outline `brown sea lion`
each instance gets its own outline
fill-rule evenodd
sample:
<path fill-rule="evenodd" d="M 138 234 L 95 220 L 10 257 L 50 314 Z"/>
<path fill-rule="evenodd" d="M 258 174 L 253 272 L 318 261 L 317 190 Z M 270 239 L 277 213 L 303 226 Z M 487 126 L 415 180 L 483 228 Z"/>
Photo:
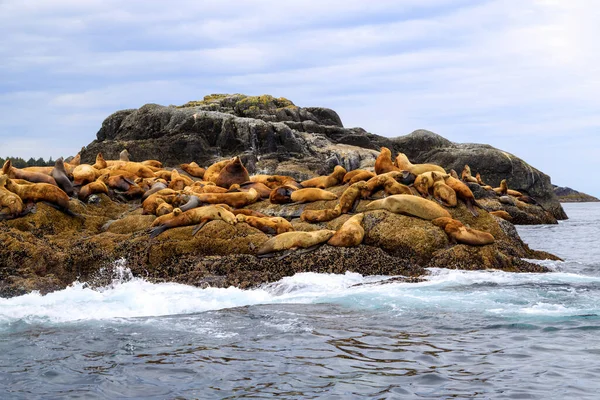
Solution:
<path fill-rule="evenodd" d="M 365 189 L 362 191 L 361 196 L 365 199 L 369 197 L 375 192 L 380 189 L 383 188 L 387 195 L 404 194 L 412 194 L 412 193 L 409 187 L 400 183 L 395 179 L 394 180 L 393 174 L 403 174 L 400 172 L 391 172 L 375 176 L 368 181 L 367 180 Z"/>
<path fill-rule="evenodd" d="M 347 183 L 350 185 L 360 181 L 365 181 L 365 182 L 372 178 L 376 176 L 375 173 L 368 171 L 364 171 L 359 174 L 354 175 Z"/>
<path fill-rule="evenodd" d="M 457 199 L 456 192 L 452 188 L 445 184 L 444 180 L 439 180 L 434 182 L 433 187 L 433 197 L 441 201 L 443 205 L 450 207 L 457 207 Z"/>
<path fill-rule="evenodd" d="M 172 171 L 168 170 L 159 170 L 161 171 L 157 171 L 154 173 L 156 178 L 162 179 L 166 181 L 170 181 L 171 179 Z"/>
<path fill-rule="evenodd" d="M 317 230 L 319 231 L 307 232 L 298 231 L 283 233 L 278 235 L 266 241 L 257 251 L 257 255 L 263 255 L 274 252 L 299 248 L 309 248 L 325 242 L 331 238 L 336 232 L 332 230 Z"/>
<path fill-rule="evenodd" d="M 79 164 L 73 171 L 74 185 L 80 186 L 94 181 L 101 175 L 100 171 L 88 164 Z"/>
<path fill-rule="evenodd" d="M 229 163 L 224 166 L 215 180 L 215 184 L 221 187 L 228 188 L 234 184 L 241 184 L 250 180 L 248 172 L 241 161 L 240 157 L 234 157 Z"/>
<path fill-rule="evenodd" d="M 305 188 L 296 190 L 291 193 L 290 197 L 293 202 L 304 203 L 309 202 L 313 202 L 323 200 L 334 200 L 338 198 L 338 196 L 331 192 L 322 189 L 316 188 Z"/>
<path fill-rule="evenodd" d="M 459 179 L 459 177 L 457 173 L 454 169 L 451 169 L 449 173 L 449 175 L 456 179 Z"/>
<path fill-rule="evenodd" d="M 500 203 L 513 206 L 516 206 L 516 201 L 514 198 L 507 195 L 506 195 L 498 197 L 498 200 Z"/>
<path fill-rule="evenodd" d="M 65 168 L 63 158 L 61 157 L 56 160 L 55 165 L 52 170 L 50 175 L 54 178 L 57 184 L 67 195 L 71 197 L 74 193 L 74 189 L 73 184 L 68 177 L 67 172 Z"/>
<path fill-rule="evenodd" d="M 67 163 L 74 167 L 80 165 L 81 158 L 80 153 L 77 153 L 75 157 L 74 157 Z"/>
<path fill-rule="evenodd" d="M 143 215 L 155 214 L 157 208 L 160 203 L 157 199 L 162 199 L 170 204 L 179 205 L 178 203 L 182 201 L 178 193 L 170 189 L 162 189 L 151 195 L 146 198 L 142 203 Z"/>
<path fill-rule="evenodd" d="M 4 208 L 8 208 L 8 216 L 13 217 L 20 215 L 23 211 L 24 207 L 22 199 L 16 194 L 10 191 L 5 187 L 9 178 L 8 179 L 8 175 L 0 175 L 0 211 Z M 1 217 L 4 214 L 0 214 Z"/>
<path fill-rule="evenodd" d="M 248 181 L 241 184 L 240 183 L 240 188 L 243 190 L 247 191 L 251 188 L 254 188 L 259 194 L 261 198 L 269 198 L 270 194 L 272 190 L 267 186 L 261 183 L 257 182 Z"/>
<path fill-rule="evenodd" d="M 444 175 L 434 171 L 429 171 L 418 175 L 415 180 L 413 185 L 421 195 L 421 196 L 426 197 L 433 193 L 433 186 L 435 182 L 440 180 L 444 180 L 447 175 Z"/>
<path fill-rule="evenodd" d="M 228 205 L 234 208 L 240 208 L 258 201 L 260 197 L 257 191 L 253 189 L 251 189 L 247 192 L 219 193 L 205 193 L 196 195 L 202 203 L 216 204 L 223 203 Z"/>
<path fill-rule="evenodd" d="M 425 172 L 434 171 L 444 174 L 447 172 L 443 168 L 437 165 L 433 164 L 412 164 L 408 158 L 405 154 L 400 152 L 396 158 L 396 166 L 401 170 L 405 170 L 417 175 L 421 174 Z"/>
<path fill-rule="evenodd" d="M 360 197 L 363 192 L 367 186 L 367 183 L 363 181 L 359 181 L 349 186 L 342 194 L 339 199 L 338 205 L 340 213 L 348 213 L 353 209 L 356 202 Z"/>
<path fill-rule="evenodd" d="M 476 175 L 476 179 L 478 184 L 485 187 L 487 186 L 488 188 L 489 186 L 483 182 L 481 176 L 479 172 Z"/>
<path fill-rule="evenodd" d="M 392 159 L 392 155 L 390 149 L 386 147 L 381 147 L 380 153 L 375 162 L 375 167 L 374 165 L 375 173 L 378 175 L 394 171 L 400 171 L 401 169 L 394 165 Z"/>
<path fill-rule="evenodd" d="M 366 210 L 384 209 L 394 213 L 404 214 L 417 217 L 428 220 L 432 220 L 441 217 L 451 217 L 448 211 L 443 208 L 438 204 L 432 201 L 417 196 L 401 194 L 387 197 L 384 199 L 373 201 L 366 206 Z"/>
<path fill-rule="evenodd" d="M 323 222 L 330 221 L 336 218 L 342 214 L 341 207 L 338 203 L 333 209 L 309 210 L 304 210 L 300 215 L 301 220 L 310 223 Z"/>
<path fill-rule="evenodd" d="M 221 171 L 225 166 L 231 162 L 231 159 L 227 159 L 212 164 L 205 171 L 203 179 L 206 181 L 215 183 L 217 178 Z"/>
<path fill-rule="evenodd" d="M 151 168 L 140 163 L 134 162 L 124 162 L 120 161 L 116 163 L 111 167 L 114 170 L 123 170 L 129 172 L 133 174 L 137 177 L 146 178 L 152 178 L 156 177 L 155 173 Z"/>
<path fill-rule="evenodd" d="M 518 200 L 528 204 L 534 205 L 538 205 L 541 207 L 539 203 L 533 198 L 529 196 L 525 195 L 522 195 L 518 197 Z"/>
<path fill-rule="evenodd" d="M 157 218 L 153 223 L 149 233 L 151 238 L 155 237 L 166 230 L 172 228 L 200 224 L 200 228 L 206 223 L 213 220 L 222 220 L 232 225 L 237 223 L 236 217 L 229 211 L 220 206 L 212 205 L 199 207 L 183 212 L 178 209 L 174 209 L 173 213 L 168 214 Z M 198 227 L 193 234 L 197 234 Z"/>
<path fill-rule="evenodd" d="M 40 173 L 48 174 L 49 176 L 53 168 L 52 166 L 34 166 L 30 167 L 26 167 L 21 169 L 23 171 L 35 172 Z"/>
<path fill-rule="evenodd" d="M 108 165 L 101 152 L 99 152 L 96 157 L 96 161 L 94 165 L 91 165 L 95 168 L 100 170 L 108 167 Z"/>
<path fill-rule="evenodd" d="M 503 210 L 499 210 L 495 211 L 490 211 L 489 214 L 490 214 L 508 221 L 512 221 L 513 218 L 512 217 L 509 213 Z"/>
<path fill-rule="evenodd" d="M 101 193 L 108 194 L 108 187 L 104 182 L 100 180 L 96 180 L 96 181 L 89 183 L 85 185 L 80 189 L 78 194 L 78 198 L 83 201 L 87 201 L 88 197 L 93 194 L 97 194 Z"/>
<path fill-rule="evenodd" d="M 461 179 L 465 182 L 476 183 L 478 183 L 478 180 L 474 177 L 471 174 L 471 170 L 469 166 L 470 165 L 465 164 L 461 175 Z"/>
<path fill-rule="evenodd" d="M 190 175 L 194 177 L 202 179 L 204 176 L 206 171 L 205 169 L 200 167 L 197 163 L 193 162 L 192 162 L 188 164 L 181 164 L 180 167 L 181 169 Z"/>
<path fill-rule="evenodd" d="M 494 243 L 495 239 L 490 233 L 477 230 L 465 226 L 459 221 L 449 217 L 447 218 L 439 218 L 432 220 L 433 224 L 443 229 L 448 236 L 456 242 L 469 245 L 480 246 Z"/>
<path fill-rule="evenodd" d="M 274 189 L 281 186 L 288 186 L 293 187 L 298 189 L 302 187 L 295 179 L 289 176 L 281 175 L 254 175 L 250 177 L 250 181 L 262 183 L 271 189 Z"/>
<path fill-rule="evenodd" d="M 161 169 L 163 168 L 163 166 L 161 162 L 157 160 L 145 160 L 141 162 L 141 164 L 152 168 Z"/>
<path fill-rule="evenodd" d="M 500 187 L 494 188 L 493 189 L 493 190 L 496 194 L 500 196 L 504 195 L 508 195 L 516 197 L 520 197 L 524 195 L 522 193 L 515 190 L 508 189 L 508 187 L 506 179 L 503 179 L 500 184 Z"/>
<path fill-rule="evenodd" d="M 10 191 L 16 194 L 21 198 L 24 203 L 29 201 L 36 202 L 42 201 L 56 206 L 59 210 L 71 215 L 76 215 L 69 210 L 69 196 L 61 189 L 57 186 L 46 183 L 37 183 L 29 185 L 23 185 L 17 184 L 8 179 L 6 181 L 6 188 Z"/>
<path fill-rule="evenodd" d="M 250 216 L 242 214 L 237 214 L 236 217 L 238 223 L 244 222 L 251 226 L 260 230 L 265 233 L 270 234 L 279 234 L 292 231 L 294 230 L 290 222 L 280 217 L 258 217 Z"/>
<path fill-rule="evenodd" d="M 171 176 L 170 181 L 168 186 L 169 188 L 177 191 L 182 190 L 187 186 L 192 185 L 193 181 L 187 177 L 182 176 L 175 168 L 171 172 Z"/>
<path fill-rule="evenodd" d="M 472 192 L 468 186 L 464 183 L 458 179 L 454 178 L 447 174 L 444 178 L 444 183 L 455 191 L 457 198 L 458 198 L 464 201 L 467 207 L 473 216 L 478 216 L 478 214 L 474 207 L 475 206 L 482 208 L 476 200 Z"/>
<path fill-rule="evenodd" d="M 353 170 L 346 173 L 343 178 L 342 183 L 347 183 L 356 176 L 365 174 L 365 176 L 367 175 L 371 175 L 371 177 L 375 175 L 375 174 L 376 173 L 361 169 L 356 169 L 358 170 Z M 369 178 L 367 179 L 357 179 L 360 180 L 366 180 L 371 179 Z"/>
<path fill-rule="evenodd" d="M 294 191 L 299 190 L 294 187 L 284 185 L 276 188 L 272 190 L 270 194 L 269 199 L 272 204 L 283 204 L 292 203 L 291 195 Z"/>
<path fill-rule="evenodd" d="M 336 165 L 331 175 L 317 177 L 303 181 L 300 183 L 302 187 L 306 188 L 313 187 L 324 189 L 335 186 L 341 184 L 345 174 L 346 174 L 346 171 L 341 165 Z"/>
<path fill-rule="evenodd" d="M 39 172 L 26 171 L 13 167 L 10 159 L 5 161 L 1 173 L 8 175 L 9 178 L 14 179 L 23 179 L 33 183 L 45 183 L 53 185 L 58 186 L 54 178 L 47 174 Z"/>
<path fill-rule="evenodd" d="M 174 208 L 171 204 L 170 204 L 161 199 L 159 199 L 159 204 L 156 211 L 156 215 L 159 216 L 165 215 L 173 212 Z"/>
<path fill-rule="evenodd" d="M 243 215 L 256 217 L 263 218 L 269 218 L 270 216 L 264 214 L 258 211 L 249 209 L 231 209 L 229 206 L 225 205 L 220 205 L 232 212 L 236 217 L 241 214 Z"/>
<path fill-rule="evenodd" d="M 338 247 L 352 247 L 360 245 L 362 243 L 365 233 L 362 223 L 364 216 L 363 212 L 353 216 L 344 223 L 329 240 L 327 244 Z"/>

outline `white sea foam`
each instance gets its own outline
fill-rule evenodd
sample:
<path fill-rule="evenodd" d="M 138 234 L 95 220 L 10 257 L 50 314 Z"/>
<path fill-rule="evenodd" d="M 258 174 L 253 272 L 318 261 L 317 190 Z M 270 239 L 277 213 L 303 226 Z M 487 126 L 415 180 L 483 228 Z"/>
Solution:
<path fill-rule="evenodd" d="M 427 280 L 420 283 L 395 282 L 371 285 L 388 277 L 364 277 L 360 274 L 348 272 L 342 275 L 310 273 L 301 273 L 252 290 L 233 288 L 200 288 L 172 283 L 151 283 L 140 278 L 132 278 L 123 260 L 115 264 L 114 278 L 111 284 L 99 289 L 92 289 L 78 282 L 65 289 L 44 296 L 34 293 L 9 299 L 0 299 L 0 323 L 10 323 L 15 321 L 36 322 L 65 322 L 81 320 L 106 320 L 124 318 L 188 314 L 257 304 L 312 303 L 332 302 L 348 307 L 367 309 L 388 308 L 400 313 L 429 311 L 468 312 L 508 315 L 576 315 L 580 313 L 600 313 L 600 277 L 558 272 L 542 274 L 520 274 L 497 271 L 467 271 L 440 269 L 431 269 Z M 583 294 L 574 289 L 578 286 L 592 285 Z"/>

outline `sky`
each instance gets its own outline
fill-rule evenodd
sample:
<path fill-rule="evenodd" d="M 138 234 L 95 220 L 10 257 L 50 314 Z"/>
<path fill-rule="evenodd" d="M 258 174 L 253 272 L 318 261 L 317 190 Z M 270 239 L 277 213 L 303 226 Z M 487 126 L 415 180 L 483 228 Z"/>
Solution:
<path fill-rule="evenodd" d="M 46 158 L 72 155 L 93 140 L 103 120 L 115 110 L 139 107 L 146 103 L 183 104 L 212 93 L 269 94 L 290 99 L 298 106 L 321 106 L 336 109 L 346 127 L 360 126 L 373 133 L 390 137 L 401 136 L 418 129 L 428 129 L 456 142 L 487 143 L 520 157 L 553 178 L 551 182 L 600 196 L 600 180 L 594 176 L 600 168 L 600 10 L 595 0 L 381 0 L 368 2 L 361 0 L 234 1 L 218 0 L 188 1 L 122 0 L 0 0 L 0 156 Z"/>

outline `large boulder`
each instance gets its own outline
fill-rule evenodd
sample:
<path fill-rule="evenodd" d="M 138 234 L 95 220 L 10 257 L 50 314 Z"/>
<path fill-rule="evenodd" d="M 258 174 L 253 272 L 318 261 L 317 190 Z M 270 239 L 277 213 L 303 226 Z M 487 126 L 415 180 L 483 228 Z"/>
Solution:
<path fill-rule="evenodd" d="M 224 157 L 240 155 L 250 172 L 286 174 L 301 180 L 320 174 L 329 173 L 338 163 L 348 170 L 372 167 L 381 146 L 387 146 L 395 152 L 402 151 L 415 163 L 430 162 L 461 172 L 465 164 L 469 164 L 473 172 L 479 172 L 489 185 L 498 186 L 502 179 L 507 179 L 509 187 L 522 192 L 534 198 L 558 220 L 566 216 L 552 188 L 549 177 L 512 154 L 481 144 L 457 144 L 429 131 L 421 130 L 396 138 L 387 138 L 370 133 L 361 128 L 345 128 L 336 112 L 327 108 L 295 106 L 290 100 L 269 96 L 223 95 L 208 95 L 201 101 L 193 101 L 180 106 L 143 105 L 140 109 L 117 111 L 105 120 L 95 140 L 82 150 L 82 161 L 92 163 L 97 153 L 102 152 L 107 159 L 118 158 L 118 154 L 126 147 L 134 160 L 159 159 L 168 167 L 193 161 L 205 166 Z"/>

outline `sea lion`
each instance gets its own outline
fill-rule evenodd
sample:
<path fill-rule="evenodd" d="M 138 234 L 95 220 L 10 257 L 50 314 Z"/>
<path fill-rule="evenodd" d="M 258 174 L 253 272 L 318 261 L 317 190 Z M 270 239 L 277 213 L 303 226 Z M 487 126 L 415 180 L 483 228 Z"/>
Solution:
<path fill-rule="evenodd" d="M 500 196 L 498 199 L 500 203 L 513 206 L 516 206 L 516 201 L 514 198 L 507 195 L 503 195 L 505 196 Z"/>
<path fill-rule="evenodd" d="M 496 211 L 490 211 L 489 214 L 493 215 L 500 218 L 508 221 L 512 221 L 513 218 L 512 217 L 509 213 L 503 210 L 498 210 Z"/>
<path fill-rule="evenodd" d="M 170 204 L 161 199 L 159 199 L 158 203 L 159 203 L 156 211 L 156 215 L 159 216 L 165 215 L 173 212 L 174 208 L 171 204 Z"/>
<path fill-rule="evenodd" d="M 145 160 L 140 163 L 151 168 L 162 169 L 163 167 L 163 166 L 161 162 L 157 160 Z"/>
<path fill-rule="evenodd" d="M 369 198 L 372 194 L 382 187 L 387 195 L 404 194 L 412 194 L 409 187 L 402 184 L 394 179 L 394 174 L 402 175 L 402 173 L 398 171 L 386 173 L 374 177 L 367 181 L 365 186 L 361 193 L 363 199 Z"/>
<path fill-rule="evenodd" d="M 363 181 L 359 181 L 349 186 L 342 194 L 339 199 L 338 205 L 340 209 L 340 213 L 348 213 L 353 209 L 356 202 L 359 198 L 361 194 L 365 189 L 367 187 L 367 183 Z"/>
<path fill-rule="evenodd" d="M 373 172 L 361 169 L 356 169 L 358 170 L 353 170 L 346 173 L 343 178 L 342 183 L 349 183 L 354 177 L 359 176 L 361 176 L 357 179 L 353 183 L 360 180 L 364 180 L 366 181 L 372 177 L 376 174 Z"/>
<path fill-rule="evenodd" d="M 239 209 L 233 210 L 235 209 L 229 209 L 236 217 L 241 214 L 243 215 L 256 217 L 263 218 L 269 218 L 270 216 L 262 213 L 258 211 L 249 209 Z M 227 209 L 229 206 L 224 205 L 220 205 Z"/>
<path fill-rule="evenodd" d="M 425 198 L 411 195 L 401 194 L 387 197 L 384 199 L 373 201 L 366 206 L 366 210 L 384 209 L 394 213 L 405 214 L 428 220 L 432 220 L 441 217 L 451 217 L 448 211 L 443 208 L 438 204 Z"/>
<path fill-rule="evenodd" d="M 251 188 L 254 188 L 259 194 L 261 198 L 269 198 L 270 194 L 272 190 L 267 186 L 259 182 L 255 182 L 249 181 L 243 183 L 239 185 L 241 189 L 247 191 Z"/>
<path fill-rule="evenodd" d="M 448 175 L 443 175 L 437 172 L 433 171 L 429 171 L 418 175 L 415 180 L 413 185 L 418 191 L 422 197 L 427 197 L 428 195 L 433 193 L 433 186 L 436 181 L 443 180 Z"/>
<path fill-rule="evenodd" d="M 241 161 L 240 157 L 234 157 L 233 160 L 224 166 L 220 172 L 215 180 L 215 184 L 221 187 L 228 188 L 234 184 L 241 184 L 250 180 L 248 172 Z"/>
<path fill-rule="evenodd" d="M 111 167 L 114 170 L 121 170 L 129 172 L 133 174 L 137 177 L 146 178 L 152 178 L 156 177 L 155 173 L 151 168 L 140 163 L 134 162 L 124 162 L 120 161 L 116 163 Z"/>
<path fill-rule="evenodd" d="M 494 243 L 495 239 L 490 233 L 477 230 L 465 226 L 459 221 L 449 217 L 447 218 L 439 218 L 432 220 L 433 224 L 443 229 L 450 239 L 459 243 L 476 246 L 480 246 Z"/>
<path fill-rule="evenodd" d="M 265 233 L 270 234 L 279 234 L 292 231 L 294 230 L 290 222 L 280 217 L 260 217 L 250 216 L 243 214 L 236 214 L 237 223 L 244 222 L 251 226 L 260 230 Z"/>
<path fill-rule="evenodd" d="M 338 247 L 352 247 L 360 245 L 362 243 L 365 233 L 362 223 L 364 216 L 363 212 L 353 216 L 344 223 L 329 240 L 327 244 Z"/>
<path fill-rule="evenodd" d="M 168 229 L 192 225 L 200 225 L 194 230 L 193 234 L 196 234 L 199 229 L 206 223 L 213 220 L 221 220 L 232 225 L 237 223 L 236 217 L 229 211 L 220 206 L 212 205 L 192 209 L 184 212 L 178 209 L 174 209 L 173 213 L 167 214 L 157 218 L 152 224 L 149 232 L 152 239 Z"/>
<path fill-rule="evenodd" d="M 61 189 L 57 186 L 46 183 L 37 183 L 29 185 L 22 185 L 12 182 L 11 179 L 6 179 L 6 188 L 20 197 L 24 203 L 29 201 L 36 202 L 43 201 L 55 206 L 59 210 L 64 212 L 69 215 L 76 216 L 69 208 L 69 196 Z"/>
<path fill-rule="evenodd" d="M 294 187 L 283 185 L 285 186 L 280 186 L 272 190 L 269 196 L 269 199 L 272 204 L 283 204 L 292 203 L 291 195 L 294 191 L 299 190 Z"/>
<path fill-rule="evenodd" d="M 300 215 L 301 220 L 309 223 L 324 222 L 332 220 L 336 218 L 342 214 L 341 207 L 338 203 L 333 209 L 311 210 L 304 210 Z"/>
<path fill-rule="evenodd" d="M 13 167 L 10 159 L 5 161 L 2 170 L 2 174 L 6 174 L 11 179 L 23 179 L 33 183 L 45 183 L 53 185 L 58 186 L 54 178 L 47 174 L 38 172 L 26 171 Z"/>
<path fill-rule="evenodd" d="M 68 161 L 68 164 L 74 167 L 80 165 L 81 157 L 80 153 L 77 153 L 75 157 Z"/>
<path fill-rule="evenodd" d="M 437 165 L 433 164 L 412 164 L 408 158 L 405 154 L 400 152 L 396 158 L 396 166 L 401 170 L 405 170 L 417 175 L 421 174 L 425 172 L 434 171 L 446 174 L 445 169 Z"/>
<path fill-rule="evenodd" d="M 152 184 L 151 188 L 144 193 L 142 197 L 143 201 L 144 200 L 151 195 L 159 191 L 167 188 L 166 184 L 162 182 L 154 182 L 156 183 Z"/>
<path fill-rule="evenodd" d="M 196 195 L 202 203 L 216 204 L 223 203 L 228 205 L 234 208 L 241 208 L 249 204 L 251 204 L 259 200 L 260 197 L 255 189 L 251 189 L 247 192 L 219 193 L 204 193 Z"/>
<path fill-rule="evenodd" d="M 55 180 L 58 186 L 70 197 L 74 195 L 74 189 L 73 184 L 68 177 L 64 164 L 63 158 L 61 157 L 56 160 L 55 165 L 51 172 L 51 175 Z"/>
<path fill-rule="evenodd" d="M 108 165 L 106 161 L 103 157 L 103 153 L 99 152 L 96 157 L 96 162 L 92 166 L 97 169 L 100 170 L 104 169 L 108 167 Z"/>
<path fill-rule="evenodd" d="M 101 175 L 101 172 L 88 164 L 81 164 L 76 166 L 73 172 L 74 181 L 74 185 L 81 186 L 94 181 Z"/>
<path fill-rule="evenodd" d="M 476 178 L 478 184 L 485 187 L 489 185 L 486 185 L 482 180 L 482 179 L 480 174 L 479 172 L 477 173 L 475 178 Z"/>
<path fill-rule="evenodd" d="M 347 183 L 350 185 L 360 181 L 365 181 L 365 182 L 377 175 L 373 172 L 368 171 L 364 171 L 360 173 L 353 176 Z"/>
<path fill-rule="evenodd" d="M 78 194 L 78 198 L 83 201 L 87 201 L 88 197 L 92 195 L 101 193 L 108 194 L 108 187 L 104 182 L 100 180 L 96 180 L 85 185 L 80 189 Z"/>
<path fill-rule="evenodd" d="M 319 231 L 308 232 L 298 231 L 283 233 L 276 236 L 266 241 L 257 251 L 257 255 L 263 255 L 277 251 L 288 250 L 299 248 L 309 248 L 325 242 L 331 238 L 336 232 L 332 230 L 317 230 Z"/>
<path fill-rule="evenodd" d="M 130 160 L 130 155 L 127 149 L 125 149 L 120 152 L 119 159 L 120 161 L 129 162 Z"/>
<path fill-rule="evenodd" d="M 529 196 L 525 195 L 522 195 L 518 197 L 518 200 L 528 204 L 541 206 L 535 199 Z"/>
<path fill-rule="evenodd" d="M 162 199 L 170 204 L 176 204 L 181 201 L 180 196 L 178 193 L 170 189 L 163 189 L 147 197 L 142 203 L 143 215 L 154 214 L 156 213 L 156 210 L 159 204 L 158 199 Z"/>
<path fill-rule="evenodd" d="M 381 147 L 380 153 L 375 162 L 375 167 L 374 165 L 375 173 L 378 175 L 394 171 L 400 171 L 401 169 L 394 165 L 392 159 L 392 155 L 390 149 L 386 147 Z"/>
<path fill-rule="evenodd" d="M 465 165 L 462 172 L 461 177 L 464 182 L 477 183 L 479 183 L 478 182 L 477 178 L 473 177 L 471 174 L 471 170 L 469 166 L 470 165 L 465 164 Z"/>
<path fill-rule="evenodd" d="M 171 180 L 172 172 L 171 170 L 159 170 L 161 171 L 157 171 L 154 173 L 156 178 L 162 179 L 166 181 L 170 181 Z"/>
<path fill-rule="evenodd" d="M 51 172 L 53 168 L 52 166 L 33 166 L 31 167 L 27 167 L 21 168 L 21 171 L 25 171 L 41 173 L 48 175 L 50 175 Z"/>
<path fill-rule="evenodd" d="M 449 175 L 456 179 L 459 179 L 457 172 L 453 169 L 451 169 L 449 173 Z"/>
<path fill-rule="evenodd" d="M 187 186 L 191 185 L 194 182 L 188 178 L 183 176 L 175 169 L 174 168 L 171 172 L 171 176 L 168 188 L 178 191 L 182 190 Z"/>
<path fill-rule="evenodd" d="M 524 195 L 522 193 L 515 190 L 508 189 L 508 187 L 506 179 L 503 179 L 500 184 L 500 187 L 494 188 L 493 189 L 493 190 L 496 194 L 500 196 L 509 194 L 508 195 L 516 197 L 520 197 Z"/>
<path fill-rule="evenodd" d="M 283 175 L 254 175 L 250 177 L 250 181 L 262 183 L 271 189 L 274 189 L 281 186 L 288 186 L 293 187 L 298 189 L 302 187 L 295 179 L 289 176 Z"/>
<path fill-rule="evenodd" d="M 188 164 L 181 164 L 180 167 L 181 169 L 190 175 L 194 177 L 202 179 L 204 176 L 206 171 L 205 169 L 200 167 L 197 163 L 193 162 L 192 162 Z"/>
<path fill-rule="evenodd" d="M 331 175 L 317 177 L 303 181 L 300 183 L 302 187 L 306 188 L 313 187 L 324 189 L 335 186 L 339 185 L 342 181 L 346 172 L 346 171 L 341 165 L 336 165 Z"/>
<path fill-rule="evenodd" d="M 456 192 L 452 188 L 445 184 L 444 180 L 439 180 L 434 182 L 433 187 L 433 197 L 439 200 L 444 205 L 450 207 L 457 207 L 457 199 Z"/>
<path fill-rule="evenodd" d="M 338 198 L 338 196 L 331 192 L 322 189 L 316 188 L 305 188 L 292 191 L 290 197 L 293 202 L 301 203 L 312 202 L 323 200 L 325 201 L 330 200 L 334 200 Z"/>
<path fill-rule="evenodd" d="M 203 179 L 206 181 L 215 183 L 216 180 L 221 171 L 225 166 L 231 162 L 231 159 L 227 159 L 212 164 L 205 171 Z"/>
<path fill-rule="evenodd" d="M 468 186 L 460 180 L 453 177 L 449 175 L 444 175 L 444 183 L 455 191 L 457 198 L 459 198 L 465 202 L 465 204 L 473 216 L 478 216 L 478 214 L 474 207 L 475 206 L 482 208 L 476 200 L 472 192 Z"/>
<path fill-rule="evenodd" d="M 194 208 L 198 207 L 202 204 L 197 196 L 193 195 L 190 195 L 186 203 L 178 207 L 182 211 L 187 211 Z"/>
<path fill-rule="evenodd" d="M 10 191 L 5 187 L 9 178 L 8 179 L 8 175 L 0 175 L 0 210 L 6 207 L 8 209 L 8 213 L 10 217 L 15 217 L 19 215 L 23 212 L 24 207 L 22 199 L 16 194 Z"/>

